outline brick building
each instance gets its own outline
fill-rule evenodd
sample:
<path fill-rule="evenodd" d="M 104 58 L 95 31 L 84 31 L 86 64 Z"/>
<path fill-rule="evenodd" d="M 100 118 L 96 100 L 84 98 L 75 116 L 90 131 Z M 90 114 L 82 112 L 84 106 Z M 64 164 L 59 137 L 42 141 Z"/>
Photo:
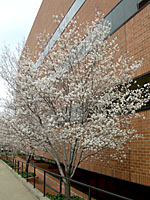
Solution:
<path fill-rule="evenodd" d="M 60 15 L 61 13 L 65 16 L 59 25 L 63 31 L 67 26 L 70 20 L 75 16 L 79 16 L 79 20 L 81 23 L 86 20 L 92 21 L 95 16 L 95 9 L 101 11 L 112 24 L 111 37 L 116 36 L 118 37 L 118 41 L 121 53 L 129 51 L 131 55 L 133 55 L 136 60 L 144 58 L 143 66 L 137 71 L 135 78 L 140 85 L 150 81 L 150 10 L 150 0 L 77 0 L 43 0 L 40 8 L 28 38 L 26 44 L 35 55 L 37 55 L 37 43 L 36 36 L 44 30 L 48 33 L 53 33 L 53 38 L 49 38 L 49 42 L 43 51 L 42 55 L 45 56 L 55 43 L 59 37 L 58 29 L 57 25 L 53 21 L 53 15 Z M 150 185 L 150 102 L 138 112 L 144 114 L 146 118 L 134 121 L 133 122 L 136 129 L 143 134 L 144 137 L 137 142 L 131 142 L 131 148 L 127 155 L 127 159 L 122 164 L 115 161 L 111 161 L 111 163 L 100 162 L 96 161 L 92 163 L 88 163 L 84 162 L 80 167 L 89 171 L 111 176 L 125 180 L 146 185 Z M 37 67 L 40 65 L 41 60 L 38 58 L 34 60 Z"/>

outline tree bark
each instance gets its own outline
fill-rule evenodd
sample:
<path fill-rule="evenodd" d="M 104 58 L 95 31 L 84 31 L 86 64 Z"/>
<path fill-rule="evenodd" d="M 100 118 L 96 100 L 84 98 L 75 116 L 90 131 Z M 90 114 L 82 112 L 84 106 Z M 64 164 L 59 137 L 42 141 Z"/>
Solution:
<path fill-rule="evenodd" d="M 15 154 L 12 150 L 12 162 L 13 160 L 14 162 Z"/>
<path fill-rule="evenodd" d="M 67 200 L 68 198 L 66 197 L 70 197 L 70 189 L 71 185 L 70 180 L 66 179 L 65 186 L 65 197 L 66 195 L 65 199 Z"/>
<path fill-rule="evenodd" d="M 26 165 L 25 172 L 28 173 L 29 164 L 31 160 L 32 156 L 33 155 L 29 154 L 26 159 Z"/>
<path fill-rule="evenodd" d="M 8 160 L 8 150 L 6 150 L 5 153 L 6 160 Z"/>

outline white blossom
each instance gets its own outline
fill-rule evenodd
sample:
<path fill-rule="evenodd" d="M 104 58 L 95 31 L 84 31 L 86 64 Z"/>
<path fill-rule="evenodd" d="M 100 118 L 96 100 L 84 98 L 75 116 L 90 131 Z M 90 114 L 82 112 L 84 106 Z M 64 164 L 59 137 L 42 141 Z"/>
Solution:
<path fill-rule="evenodd" d="M 83 31 L 78 27 L 76 21 L 72 21 L 69 25 L 67 31 L 62 34 L 57 42 L 38 69 L 35 68 L 31 53 L 25 48 L 19 61 L 18 62 L 10 55 L 5 51 L 2 58 L 1 67 L 1 73 L 3 78 L 7 81 L 10 94 L 11 94 L 11 101 L 6 102 L 6 110 L 7 116 L 3 115 L 2 119 L 8 127 L 8 132 L 19 139 L 20 144 L 24 143 L 25 150 L 41 148 L 40 149 L 49 152 L 56 162 L 60 171 L 61 175 L 64 175 L 60 162 L 64 164 L 66 174 L 71 178 L 74 174 L 76 169 L 82 161 L 94 156 L 101 160 L 105 160 L 106 155 L 104 153 L 106 149 L 109 149 L 111 158 L 119 159 L 122 163 L 121 152 L 124 160 L 125 158 L 124 146 L 133 139 L 135 139 L 136 132 L 129 122 L 140 115 L 135 112 L 148 102 L 150 98 L 150 92 L 143 96 L 143 91 L 149 91 L 150 84 L 144 85 L 144 88 L 139 88 L 136 90 L 130 90 L 131 82 L 135 72 L 141 65 L 142 61 L 135 61 L 126 54 L 117 57 L 118 49 L 116 38 L 105 40 L 110 30 L 110 26 L 109 22 L 104 22 L 98 14 L 92 24 L 87 23 L 83 24 Z M 43 45 L 41 39 L 38 45 Z M 15 65 L 13 62 L 7 62 L 7 60 L 15 61 Z M 13 70 L 15 66 L 15 74 Z"/>

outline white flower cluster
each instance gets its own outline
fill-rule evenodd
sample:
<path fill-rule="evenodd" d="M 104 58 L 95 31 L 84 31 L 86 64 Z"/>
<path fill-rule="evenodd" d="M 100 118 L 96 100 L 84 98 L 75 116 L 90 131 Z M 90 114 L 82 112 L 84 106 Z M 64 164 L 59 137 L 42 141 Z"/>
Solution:
<path fill-rule="evenodd" d="M 4 57 L 2 69 L 2 75 L 7 82 L 12 96 L 11 101 L 7 102 L 5 112 L 9 114 L 4 114 L 2 119 L 8 126 L 8 133 L 14 134 L 16 139 L 20 144 L 24 143 L 24 147 L 27 152 L 36 148 L 43 149 L 51 154 L 57 163 L 61 174 L 63 174 L 60 163 L 64 164 L 66 171 L 69 171 L 71 177 L 74 173 L 77 166 L 85 159 L 96 154 L 100 156 L 104 149 L 109 149 L 113 152 L 112 157 L 116 158 L 117 153 L 124 149 L 124 145 L 133 139 L 136 132 L 132 127 L 130 121 L 139 116 L 136 112 L 142 106 L 150 100 L 150 94 L 143 95 L 143 91 L 149 91 L 150 84 L 144 85 L 144 88 L 139 88 L 136 90 L 130 90 L 131 83 L 135 70 L 141 66 L 142 61 L 134 61 L 126 55 L 115 56 L 119 49 L 115 39 L 111 40 L 106 38 L 110 30 L 110 24 L 101 19 L 98 13 L 95 20 L 90 26 L 88 22 L 78 27 L 75 20 L 72 21 L 65 32 L 61 36 L 56 44 L 52 49 L 38 69 L 36 69 L 32 60 L 29 51 L 25 49 L 17 65 L 17 70 L 14 78 L 10 72 L 10 63 L 8 64 L 6 60 L 11 60 L 12 56 Z"/>

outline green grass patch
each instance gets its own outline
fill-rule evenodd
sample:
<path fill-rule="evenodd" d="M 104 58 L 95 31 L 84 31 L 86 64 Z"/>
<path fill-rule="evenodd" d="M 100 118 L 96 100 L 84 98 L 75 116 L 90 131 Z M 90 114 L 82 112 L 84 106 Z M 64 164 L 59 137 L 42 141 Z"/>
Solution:
<path fill-rule="evenodd" d="M 17 156 L 25 156 L 25 154 L 19 152 L 18 151 Z"/>
<path fill-rule="evenodd" d="M 32 172 L 28 172 L 28 177 L 27 174 L 24 170 L 23 172 L 19 172 L 20 175 L 24 178 L 30 177 L 34 177 L 34 173 Z"/>
<path fill-rule="evenodd" d="M 9 164 L 9 161 L 7 160 L 2 160 L 6 163 Z"/>
<path fill-rule="evenodd" d="M 14 168 L 18 166 L 14 164 L 10 161 L 8 160 L 7 160 L 2 160 L 7 164 L 12 168 Z"/>
<path fill-rule="evenodd" d="M 4 162 L 12 168 L 15 168 L 17 166 L 11 162 L 12 161 L 7 160 L 3 160 Z"/>
<path fill-rule="evenodd" d="M 12 163 L 8 163 L 8 165 L 12 168 L 18 167 L 16 165 Z"/>
<path fill-rule="evenodd" d="M 64 200 L 66 199 L 64 197 L 60 197 L 60 195 L 52 195 L 48 193 L 47 192 L 46 197 L 47 197 L 52 200 L 61 200 L 59 199 Z M 85 200 L 83 198 L 76 196 L 72 196 L 71 199 L 74 200 Z"/>

